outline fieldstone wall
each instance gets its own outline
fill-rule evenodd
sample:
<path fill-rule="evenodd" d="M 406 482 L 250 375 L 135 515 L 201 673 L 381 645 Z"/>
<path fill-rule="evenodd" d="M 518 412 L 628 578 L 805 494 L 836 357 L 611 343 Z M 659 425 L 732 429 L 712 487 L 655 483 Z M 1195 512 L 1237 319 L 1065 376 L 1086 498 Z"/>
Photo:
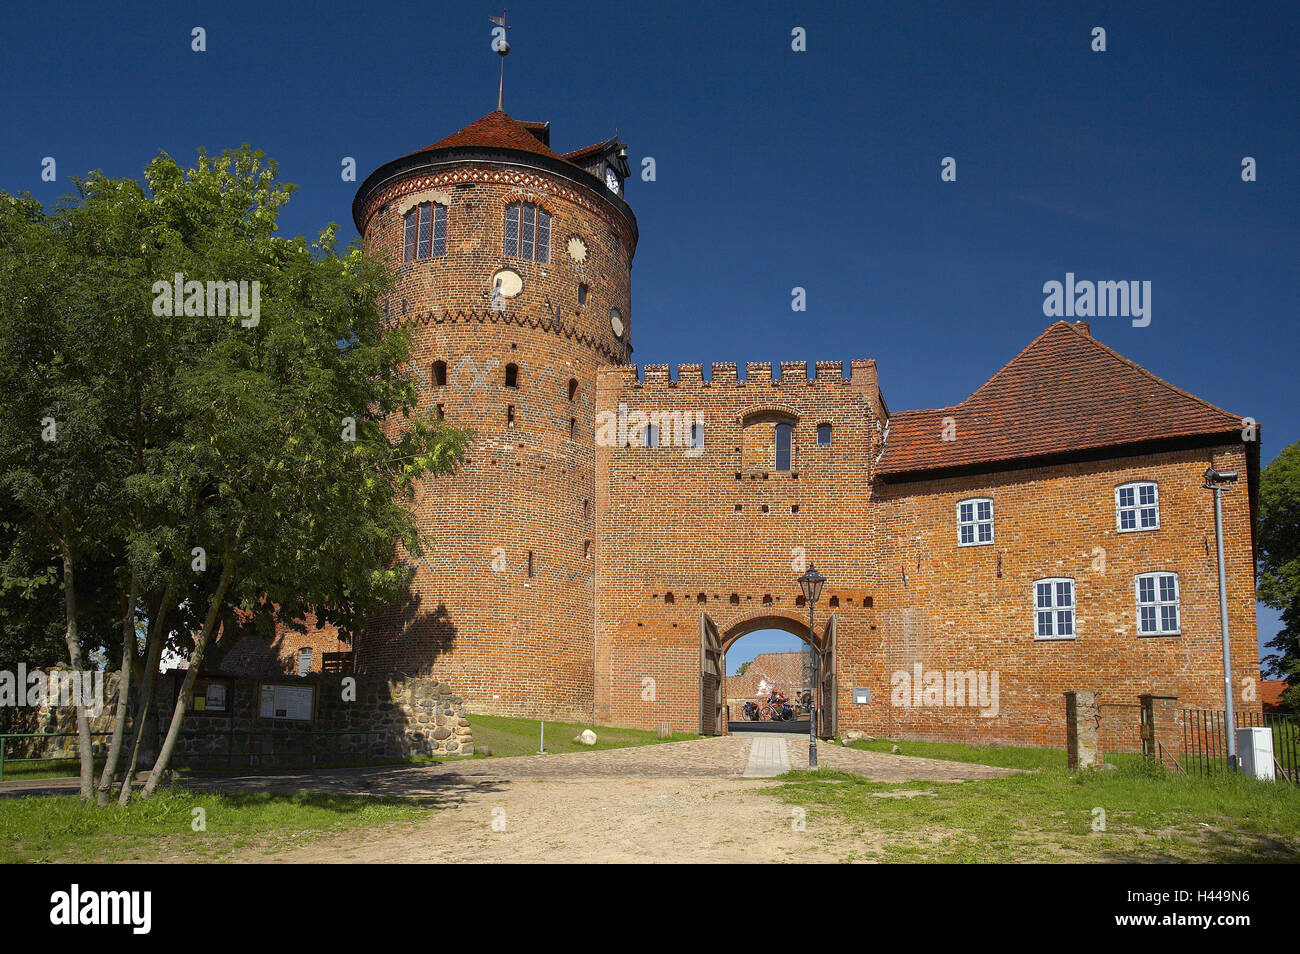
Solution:
<path fill-rule="evenodd" d="M 436 679 L 397 674 L 386 676 L 317 674 L 262 680 L 245 677 L 212 677 L 228 687 L 225 712 L 193 711 L 187 716 L 173 758 L 173 766 L 201 769 L 301 766 L 402 759 L 417 756 L 471 755 L 474 743 L 463 700 Z M 259 709 L 263 684 L 313 689 L 312 719 L 308 721 L 264 717 Z M 185 673 L 166 673 L 159 687 L 158 704 L 170 712 Z"/>
<path fill-rule="evenodd" d="M 199 679 L 225 685 L 225 709 L 188 712 L 172 760 L 173 767 L 207 770 L 290 767 L 405 759 L 415 756 L 459 756 L 473 753 L 473 737 L 463 701 L 444 683 L 425 677 L 314 674 L 301 678 L 288 676 L 262 680 L 250 677 L 213 675 Z M 139 766 L 142 771 L 152 765 L 161 745 L 186 671 L 164 672 L 159 678 Z M 75 711 L 71 707 L 8 708 L 6 733 L 76 733 Z M 265 717 L 259 712 L 263 684 L 313 689 L 310 718 L 305 720 Z M 76 737 L 41 740 L 10 740 L 7 745 L 8 757 L 77 758 Z M 91 719 L 91 732 L 112 732 L 118 680 L 116 673 L 105 676 L 105 708 Z M 92 739 L 97 757 L 107 748 L 107 735 Z M 129 747 L 135 723 L 129 719 L 125 744 Z"/>
<path fill-rule="evenodd" d="M 6 758 L 78 758 L 77 722 L 74 708 L 43 705 L 39 707 L 17 706 L 5 706 L 0 713 L 0 732 L 19 734 L 45 733 L 66 736 L 61 738 L 35 739 L 11 739 L 6 742 Z M 90 732 L 95 733 L 112 733 L 120 677 L 115 671 L 103 675 L 104 706 L 99 714 L 90 716 Z M 106 751 L 109 741 L 108 735 L 92 735 L 92 747 L 97 758 Z M 69 667 L 55 667 L 48 672 L 70 672 Z"/>

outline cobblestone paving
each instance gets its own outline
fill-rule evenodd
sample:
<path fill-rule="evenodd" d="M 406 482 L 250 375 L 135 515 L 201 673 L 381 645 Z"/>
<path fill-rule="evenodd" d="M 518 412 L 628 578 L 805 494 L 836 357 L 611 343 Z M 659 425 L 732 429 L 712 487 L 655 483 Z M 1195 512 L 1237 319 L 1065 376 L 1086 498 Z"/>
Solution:
<path fill-rule="evenodd" d="M 195 788 L 230 791 L 281 790 L 405 797 L 443 798 L 477 780 L 630 778 L 635 779 L 707 778 L 728 779 L 745 777 L 755 736 L 739 734 L 682 742 L 544 756 L 503 757 L 442 762 L 434 764 L 303 771 L 299 770 L 191 777 L 186 784 Z M 1015 770 L 849 749 L 823 742 L 818 747 L 820 767 L 856 773 L 877 782 L 954 781 L 999 777 Z M 0 795 L 43 794 L 77 790 L 76 779 L 52 779 L 0 784 Z M 807 769 L 807 736 L 771 735 L 761 737 L 765 744 L 784 744 L 791 770 Z"/>
<path fill-rule="evenodd" d="M 403 797 L 442 796 L 472 780 L 630 778 L 741 778 L 746 774 L 753 739 L 742 734 L 682 742 L 544 756 L 526 756 L 465 760 L 430 765 L 326 770 L 317 772 L 256 773 L 191 780 L 191 786 L 231 791 L 264 789 L 301 790 Z M 998 777 L 1015 771 L 994 767 L 853 750 L 821 742 L 819 746 L 819 766 L 856 773 L 877 781 L 956 781 Z M 786 747 L 791 770 L 807 769 L 807 737 L 776 736 Z"/>

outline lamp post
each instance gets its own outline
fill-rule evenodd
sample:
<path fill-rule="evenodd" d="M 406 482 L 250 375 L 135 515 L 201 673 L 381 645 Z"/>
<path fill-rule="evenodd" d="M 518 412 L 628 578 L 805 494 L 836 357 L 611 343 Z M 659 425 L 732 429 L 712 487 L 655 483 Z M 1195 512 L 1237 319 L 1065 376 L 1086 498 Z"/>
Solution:
<path fill-rule="evenodd" d="M 809 607 L 809 644 L 812 657 L 812 685 L 810 692 L 809 770 L 817 768 L 816 723 L 817 716 L 816 697 L 819 682 L 818 655 L 814 640 L 814 607 L 819 597 L 826 578 L 816 571 L 813 565 L 809 564 L 807 571 L 797 579 Z"/>
<path fill-rule="evenodd" d="M 1239 479 L 1236 471 L 1220 472 L 1212 466 L 1204 473 L 1205 488 L 1211 490 L 1214 494 L 1221 632 L 1225 695 L 1225 716 L 1229 767 L 1235 772 L 1238 763 L 1236 745 L 1229 634 L 1228 624 L 1221 495 L 1225 488 Z"/>

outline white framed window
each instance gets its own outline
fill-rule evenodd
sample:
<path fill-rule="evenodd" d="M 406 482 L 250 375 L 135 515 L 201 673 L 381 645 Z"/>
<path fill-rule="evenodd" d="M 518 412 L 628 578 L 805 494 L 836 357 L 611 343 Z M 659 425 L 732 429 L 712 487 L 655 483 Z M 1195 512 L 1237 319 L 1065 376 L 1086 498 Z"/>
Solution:
<path fill-rule="evenodd" d="M 304 647 L 299 650 L 297 667 L 299 676 L 306 676 L 311 672 L 311 668 L 313 652 L 311 647 Z"/>
<path fill-rule="evenodd" d="M 1117 528 L 1119 532 L 1130 532 L 1159 529 L 1159 506 L 1157 486 L 1155 482 L 1144 481 L 1122 484 L 1116 488 L 1116 510 Z"/>
<path fill-rule="evenodd" d="M 1137 613 L 1137 631 L 1140 636 L 1181 635 L 1180 620 L 1179 589 L 1177 574 L 1168 572 L 1153 572 L 1136 575 L 1135 582 Z"/>
<path fill-rule="evenodd" d="M 993 502 L 991 498 L 974 498 L 957 502 L 958 540 L 960 546 L 972 546 L 990 544 L 994 543 Z"/>
<path fill-rule="evenodd" d="M 1034 581 L 1035 640 L 1073 639 L 1076 635 L 1075 618 L 1075 593 L 1074 580 L 1067 578 L 1047 578 Z"/>

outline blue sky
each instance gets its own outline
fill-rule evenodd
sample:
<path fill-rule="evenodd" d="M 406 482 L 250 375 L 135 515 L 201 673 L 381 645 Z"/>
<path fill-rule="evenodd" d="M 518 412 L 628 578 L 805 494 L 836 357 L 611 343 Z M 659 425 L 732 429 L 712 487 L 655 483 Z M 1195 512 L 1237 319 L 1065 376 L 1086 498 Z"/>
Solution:
<path fill-rule="evenodd" d="M 647 155 L 656 160 L 657 180 L 627 185 L 642 233 L 633 273 L 632 339 L 637 363 L 877 358 L 886 399 L 894 409 L 948 405 L 964 398 L 1045 327 L 1042 285 L 1071 271 L 1081 278 L 1152 281 L 1152 322 L 1141 329 L 1120 318 L 1092 319 L 1093 335 L 1165 378 L 1231 411 L 1262 421 L 1264 462 L 1300 437 L 1300 375 L 1296 374 L 1300 209 L 1297 56 L 1300 7 L 1283 3 L 869 4 L 604 4 L 511 2 L 505 107 L 515 118 L 552 121 L 552 144 L 561 152 L 621 133 L 636 169 Z M 442 138 L 495 107 L 498 57 L 489 49 L 492 7 L 479 4 L 267 3 L 177 3 L 163 13 L 148 4 L 8 3 L 0 37 L 0 187 L 52 201 L 89 169 L 134 176 L 160 149 L 189 164 L 197 150 L 251 143 L 280 160 L 283 177 L 302 188 L 281 219 L 284 232 L 314 234 L 329 220 L 354 237 L 348 209 L 356 185 L 339 178 L 342 157 L 355 157 L 361 179 L 380 163 Z M 789 309 L 794 286 L 807 289 L 807 313 Z M 939 181 L 944 156 L 956 158 L 957 182 Z M 1240 180 L 1245 155 L 1257 160 L 1258 182 Z M 58 182 L 39 179 L 46 155 L 57 160 Z M 207 52 L 191 52 L 191 29 L 206 29 Z M 1107 52 L 1089 49 L 1096 25 L 1106 29 Z M 791 51 L 793 28 L 807 30 L 807 52 Z M 1271 636 L 1277 617 L 1265 611 L 1260 635 Z"/>

